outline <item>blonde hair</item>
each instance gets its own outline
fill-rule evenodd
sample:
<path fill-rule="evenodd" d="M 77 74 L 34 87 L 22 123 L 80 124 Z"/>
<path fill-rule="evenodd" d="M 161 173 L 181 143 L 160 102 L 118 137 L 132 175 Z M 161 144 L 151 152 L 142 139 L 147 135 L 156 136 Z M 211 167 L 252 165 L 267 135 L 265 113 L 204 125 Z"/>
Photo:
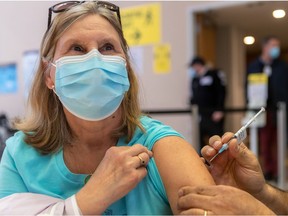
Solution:
<path fill-rule="evenodd" d="M 45 82 L 47 71 L 49 66 L 42 61 L 40 61 L 29 95 L 28 103 L 30 111 L 25 119 L 19 120 L 15 124 L 16 129 L 21 130 L 25 133 L 25 142 L 39 150 L 42 154 L 47 154 L 55 152 L 61 148 L 65 144 L 69 144 L 75 138 L 67 122 L 62 105 L 57 96 L 46 86 Z M 128 54 L 128 46 L 123 34 L 122 28 L 117 18 L 113 12 L 98 5 L 94 2 L 85 2 L 57 15 L 54 19 L 50 28 L 44 35 L 41 45 L 40 55 L 48 61 L 52 61 L 55 51 L 56 43 L 67 28 L 74 22 L 81 18 L 91 14 L 98 14 L 107 20 L 115 29 L 119 36 L 122 48 L 125 54 L 127 65 L 128 76 L 130 83 L 129 91 L 125 95 L 121 105 L 122 109 L 122 124 L 111 136 L 118 138 L 127 134 L 127 142 L 132 139 L 137 126 L 144 131 L 139 119 L 141 115 L 138 98 L 138 83 L 134 72 L 131 66 Z"/>

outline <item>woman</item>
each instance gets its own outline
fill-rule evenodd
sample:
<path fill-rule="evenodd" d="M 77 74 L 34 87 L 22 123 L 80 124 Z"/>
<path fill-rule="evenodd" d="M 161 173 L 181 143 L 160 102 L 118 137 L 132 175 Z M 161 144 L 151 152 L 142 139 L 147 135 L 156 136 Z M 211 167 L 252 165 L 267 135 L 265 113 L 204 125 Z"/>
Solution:
<path fill-rule="evenodd" d="M 100 2 L 65 2 L 57 4 L 49 9 L 48 29 L 42 41 L 41 52 L 42 57 L 30 95 L 30 116 L 17 124 L 19 132 L 7 142 L 0 169 L 0 213 L 24 214 L 27 207 L 29 213 L 90 214 L 177 214 L 177 191 L 181 186 L 214 184 L 213 180 L 193 148 L 173 129 L 157 121 L 141 115 L 137 97 L 138 91 L 137 82 L 129 61 L 127 45 L 121 27 L 119 8 L 112 3 Z M 52 12 L 57 13 L 51 24 Z"/>

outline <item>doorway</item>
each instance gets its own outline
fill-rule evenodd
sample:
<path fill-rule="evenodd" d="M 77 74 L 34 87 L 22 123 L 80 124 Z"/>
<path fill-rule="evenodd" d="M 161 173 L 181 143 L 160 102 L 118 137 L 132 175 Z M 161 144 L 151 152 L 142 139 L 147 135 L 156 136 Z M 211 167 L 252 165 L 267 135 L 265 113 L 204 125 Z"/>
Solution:
<path fill-rule="evenodd" d="M 199 55 L 206 59 L 209 64 L 223 70 L 226 76 L 227 82 L 227 86 L 226 107 L 232 109 L 245 107 L 245 92 L 244 88 L 246 69 L 246 65 L 257 57 L 261 51 L 261 42 L 262 38 L 268 35 L 274 35 L 280 38 L 281 44 L 281 57 L 288 62 L 288 42 L 287 38 L 288 32 L 288 16 L 281 19 L 276 19 L 272 17 L 272 10 L 281 8 L 288 12 L 288 2 L 284 1 L 254 1 L 252 2 L 229 2 L 214 4 L 209 4 L 204 7 L 191 9 L 192 30 L 189 32 L 194 32 L 192 39 L 192 43 L 190 47 L 192 47 L 191 58 L 195 55 Z M 243 117 L 243 113 L 236 113 L 226 118 L 225 128 L 230 131 L 235 131 L 241 126 L 241 122 Z M 255 44 L 248 46 L 243 44 L 243 39 L 245 35 L 253 35 L 255 38 Z"/>

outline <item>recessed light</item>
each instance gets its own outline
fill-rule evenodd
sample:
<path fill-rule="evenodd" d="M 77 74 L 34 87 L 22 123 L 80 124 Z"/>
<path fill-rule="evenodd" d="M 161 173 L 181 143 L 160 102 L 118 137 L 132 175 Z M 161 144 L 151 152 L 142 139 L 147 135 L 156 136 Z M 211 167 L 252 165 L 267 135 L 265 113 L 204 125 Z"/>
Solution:
<path fill-rule="evenodd" d="M 276 10 L 274 10 L 273 13 L 273 17 L 279 19 L 279 18 L 283 18 L 286 14 L 284 10 L 280 9 Z"/>
<path fill-rule="evenodd" d="M 246 38 L 245 36 L 243 40 L 244 44 L 249 45 L 250 45 L 254 44 L 255 40 L 256 39 L 252 36 L 246 36 Z"/>

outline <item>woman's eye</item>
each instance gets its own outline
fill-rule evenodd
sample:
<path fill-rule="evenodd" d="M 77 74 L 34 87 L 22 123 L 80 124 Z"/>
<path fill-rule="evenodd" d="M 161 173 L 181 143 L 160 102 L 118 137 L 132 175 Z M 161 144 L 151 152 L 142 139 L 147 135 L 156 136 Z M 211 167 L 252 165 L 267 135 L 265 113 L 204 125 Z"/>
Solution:
<path fill-rule="evenodd" d="M 102 54 L 102 52 L 106 53 L 105 52 L 113 51 L 114 50 L 114 46 L 112 44 L 108 43 L 106 44 L 99 49 L 99 50 Z"/>
<path fill-rule="evenodd" d="M 75 45 L 73 47 L 72 45 L 72 50 L 78 52 L 83 52 L 84 50 L 81 46 Z"/>

